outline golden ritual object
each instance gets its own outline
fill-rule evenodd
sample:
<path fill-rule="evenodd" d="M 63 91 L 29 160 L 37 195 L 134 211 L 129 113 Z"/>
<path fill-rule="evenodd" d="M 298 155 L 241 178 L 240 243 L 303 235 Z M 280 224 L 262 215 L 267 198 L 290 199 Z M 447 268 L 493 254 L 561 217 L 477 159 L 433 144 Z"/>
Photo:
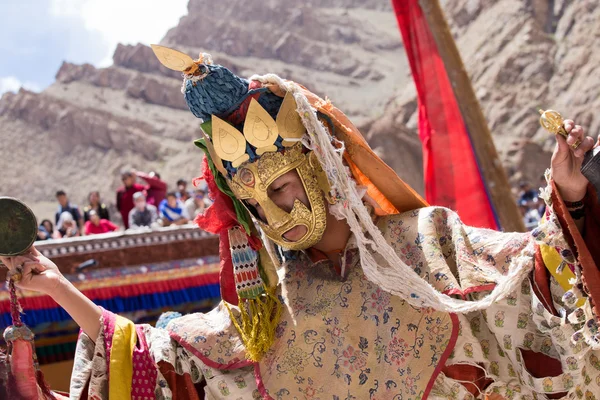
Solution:
<path fill-rule="evenodd" d="M 599 194 L 598 199 L 600 202 L 600 146 L 595 147 L 584 154 L 581 168 L 581 172 L 594 188 L 597 194 Z M 565 139 L 569 136 L 563 126 L 564 120 L 558 111 L 548 110 L 545 111 L 540 109 L 539 111 L 541 115 L 540 119 L 540 123 L 543 128 L 554 134 L 562 135 Z M 574 149 L 577 149 L 581 143 L 581 139 L 577 141 L 570 146 Z"/>
<path fill-rule="evenodd" d="M 558 134 L 566 138 L 568 136 L 563 126 L 564 120 L 560 113 L 556 111 L 552 110 L 545 110 L 539 109 L 540 117 L 540 125 L 545 129 L 550 132 L 554 134 Z"/>
<path fill-rule="evenodd" d="M 539 109 L 540 117 L 540 125 L 545 129 L 551 133 L 560 135 L 567 139 L 568 135 L 564 127 L 564 120 L 560 113 L 554 110 L 543 110 Z M 570 146 L 574 149 L 577 149 L 582 141 L 578 140 Z"/>

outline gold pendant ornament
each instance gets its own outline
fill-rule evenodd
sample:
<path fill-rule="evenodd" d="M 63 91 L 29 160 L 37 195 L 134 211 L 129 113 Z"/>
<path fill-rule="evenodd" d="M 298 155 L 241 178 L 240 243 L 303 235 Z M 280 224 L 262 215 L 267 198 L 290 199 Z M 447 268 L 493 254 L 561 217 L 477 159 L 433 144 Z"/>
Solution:
<path fill-rule="evenodd" d="M 215 152 L 221 159 L 232 162 L 235 169 L 242 163 L 248 160 L 243 154 L 246 150 L 246 141 L 256 148 L 256 152 L 259 156 L 269 152 L 277 152 L 276 141 L 280 135 L 283 139 L 283 146 L 288 147 L 292 146 L 300 141 L 305 132 L 305 128 L 296 110 L 296 103 L 292 94 L 288 92 L 284 98 L 282 105 L 275 121 L 268 113 L 255 99 L 251 100 L 244 124 L 243 134 L 225 121 L 214 115 L 212 116 L 213 142 Z"/>
<path fill-rule="evenodd" d="M 198 59 L 194 60 L 188 55 L 179 51 L 164 46 L 153 44 L 151 44 L 151 48 L 161 64 L 170 69 L 175 71 L 182 72 L 187 75 L 195 75 L 199 70 L 199 64 L 212 64 L 212 58 L 206 53 L 201 53 Z"/>

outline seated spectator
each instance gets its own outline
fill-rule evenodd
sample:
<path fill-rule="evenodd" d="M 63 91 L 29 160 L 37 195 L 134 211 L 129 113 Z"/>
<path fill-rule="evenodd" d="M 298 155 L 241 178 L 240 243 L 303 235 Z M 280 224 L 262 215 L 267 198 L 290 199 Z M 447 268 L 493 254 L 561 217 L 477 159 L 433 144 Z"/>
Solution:
<path fill-rule="evenodd" d="M 185 207 L 182 201 L 177 198 L 177 194 L 173 192 L 169 192 L 165 200 L 160 204 L 159 209 L 161 219 L 163 226 L 174 225 L 181 225 L 186 224 L 189 220 L 189 216 Z"/>
<path fill-rule="evenodd" d="M 57 230 L 59 219 L 63 212 L 67 212 L 70 213 L 77 226 L 81 230 L 83 227 L 83 218 L 79 209 L 78 206 L 70 203 L 66 194 L 63 190 L 56 191 L 56 198 L 59 203 L 59 207 L 57 212 L 55 215 L 55 222 L 57 225 Z"/>
<path fill-rule="evenodd" d="M 99 192 L 97 191 L 91 191 L 88 196 L 88 206 L 84 207 L 84 221 L 87 222 L 90 220 L 89 212 L 92 210 L 96 211 L 100 219 L 110 220 L 109 211 L 107 206 L 101 202 Z"/>
<path fill-rule="evenodd" d="M 177 190 L 176 194 L 177 198 L 183 202 L 187 201 L 191 196 L 187 189 L 187 182 L 183 179 L 179 179 L 176 184 L 177 186 Z"/>
<path fill-rule="evenodd" d="M 519 204 L 520 204 L 524 201 L 529 202 L 527 203 L 536 201 L 538 197 L 538 193 L 536 190 L 532 189 L 531 185 L 527 182 L 525 181 L 521 181 L 519 185 L 520 190 L 519 197 Z"/>
<path fill-rule="evenodd" d="M 145 195 L 141 192 L 136 192 L 133 196 L 135 207 L 130 212 L 128 217 L 129 225 L 129 229 L 137 229 L 145 227 L 153 227 L 158 218 L 157 208 L 153 205 L 147 203 Z"/>
<path fill-rule="evenodd" d="M 53 225 L 51 221 L 47 219 L 44 219 L 40 224 L 38 228 L 38 231 L 37 240 L 45 240 L 52 239 L 53 235 L 54 229 Z"/>
<path fill-rule="evenodd" d="M 53 238 L 56 239 L 80 236 L 77 225 L 73 216 L 69 211 L 65 211 L 60 214 L 56 228 L 56 230 L 53 235 Z"/>
<path fill-rule="evenodd" d="M 147 174 L 139 171 L 135 171 L 136 175 L 140 178 L 144 180 L 147 184 L 145 188 L 146 192 L 146 201 L 148 204 L 157 206 L 165 199 L 167 191 L 167 184 L 161 179 L 159 174 L 153 171 Z"/>
<path fill-rule="evenodd" d="M 89 213 L 90 220 L 86 222 L 85 227 L 85 231 L 86 235 L 89 235 L 105 233 L 117 231 L 119 228 L 114 224 L 110 221 L 106 219 L 101 219 L 97 212 L 94 210 L 90 210 Z"/>
<path fill-rule="evenodd" d="M 185 202 L 185 206 L 190 219 L 194 220 L 197 215 L 204 213 L 204 210 L 210 206 L 210 201 L 206 195 L 206 190 L 204 186 L 200 186 L 195 189 L 193 197 L 192 197 Z"/>
<path fill-rule="evenodd" d="M 532 230 L 537 227 L 540 221 L 541 217 L 537 208 L 538 207 L 531 207 L 529 202 L 522 200 L 519 205 L 521 212 L 523 216 L 523 221 L 527 230 Z"/>
<path fill-rule="evenodd" d="M 546 204 L 544 200 L 538 199 L 538 211 L 540 215 L 540 216 L 544 216 L 546 209 Z M 541 175 L 540 180 L 540 187 L 543 188 L 547 186 L 547 183 L 545 175 Z"/>
<path fill-rule="evenodd" d="M 46 230 L 48 232 L 49 232 L 51 236 L 54 232 L 54 225 L 50 220 L 46 219 L 44 219 L 41 224 Z"/>
<path fill-rule="evenodd" d="M 123 186 L 117 189 L 116 198 L 116 206 L 120 213 L 126 230 L 129 226 L 129 213 L 134 207 L 133 194 L 137 192 L 145 192 L 146 186 L 136 183 L 136 171 L 132 169 L 125 169 L 121 171 L 121 177 L 123 184 Z"/>

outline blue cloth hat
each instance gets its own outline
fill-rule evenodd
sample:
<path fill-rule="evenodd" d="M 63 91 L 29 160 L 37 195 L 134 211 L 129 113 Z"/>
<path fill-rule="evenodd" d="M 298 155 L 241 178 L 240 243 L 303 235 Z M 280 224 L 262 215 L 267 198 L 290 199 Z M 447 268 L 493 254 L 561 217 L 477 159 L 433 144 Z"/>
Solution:
<path fill-rule="evenodd" d="M 208 121 L 211 115 L 216 115 L 224 119 L 236 110 L 247 97 L 255 93 L 261 93 L 258 99 L 259 104 L 275 119 L 283 99 L 272 93 L 266 88 L 249 89 L 249 81 L 236 76 L 228 69 L 220 65 L 200 64 L 199 76 L 206 75 L 198 79 L 190 78 L 185 80 L 184 87 L 184 97 L 189 108 L 194 115 L 204 121 Z"/>

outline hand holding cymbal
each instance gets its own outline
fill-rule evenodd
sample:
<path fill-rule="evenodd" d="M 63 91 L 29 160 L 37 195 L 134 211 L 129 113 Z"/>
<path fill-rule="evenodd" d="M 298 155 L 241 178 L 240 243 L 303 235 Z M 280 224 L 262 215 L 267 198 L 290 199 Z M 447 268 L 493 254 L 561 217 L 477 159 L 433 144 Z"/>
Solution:
<path fill-rule="evenodd" d="M 33 244 L 37 237 L 37 224 L 36 219 L 31 209 L 22 202 L 16 199 L 8 197 L 0 197 L 0 257 L 8 257 L 17 256 L 26 253 Z M 18 265 L 10 270 L 8 277 L 15 282 L 19 282 L 22 277 L 22 266 Z M 0 265 L 9 266 L 2 263 L 0 258 Z"/>

